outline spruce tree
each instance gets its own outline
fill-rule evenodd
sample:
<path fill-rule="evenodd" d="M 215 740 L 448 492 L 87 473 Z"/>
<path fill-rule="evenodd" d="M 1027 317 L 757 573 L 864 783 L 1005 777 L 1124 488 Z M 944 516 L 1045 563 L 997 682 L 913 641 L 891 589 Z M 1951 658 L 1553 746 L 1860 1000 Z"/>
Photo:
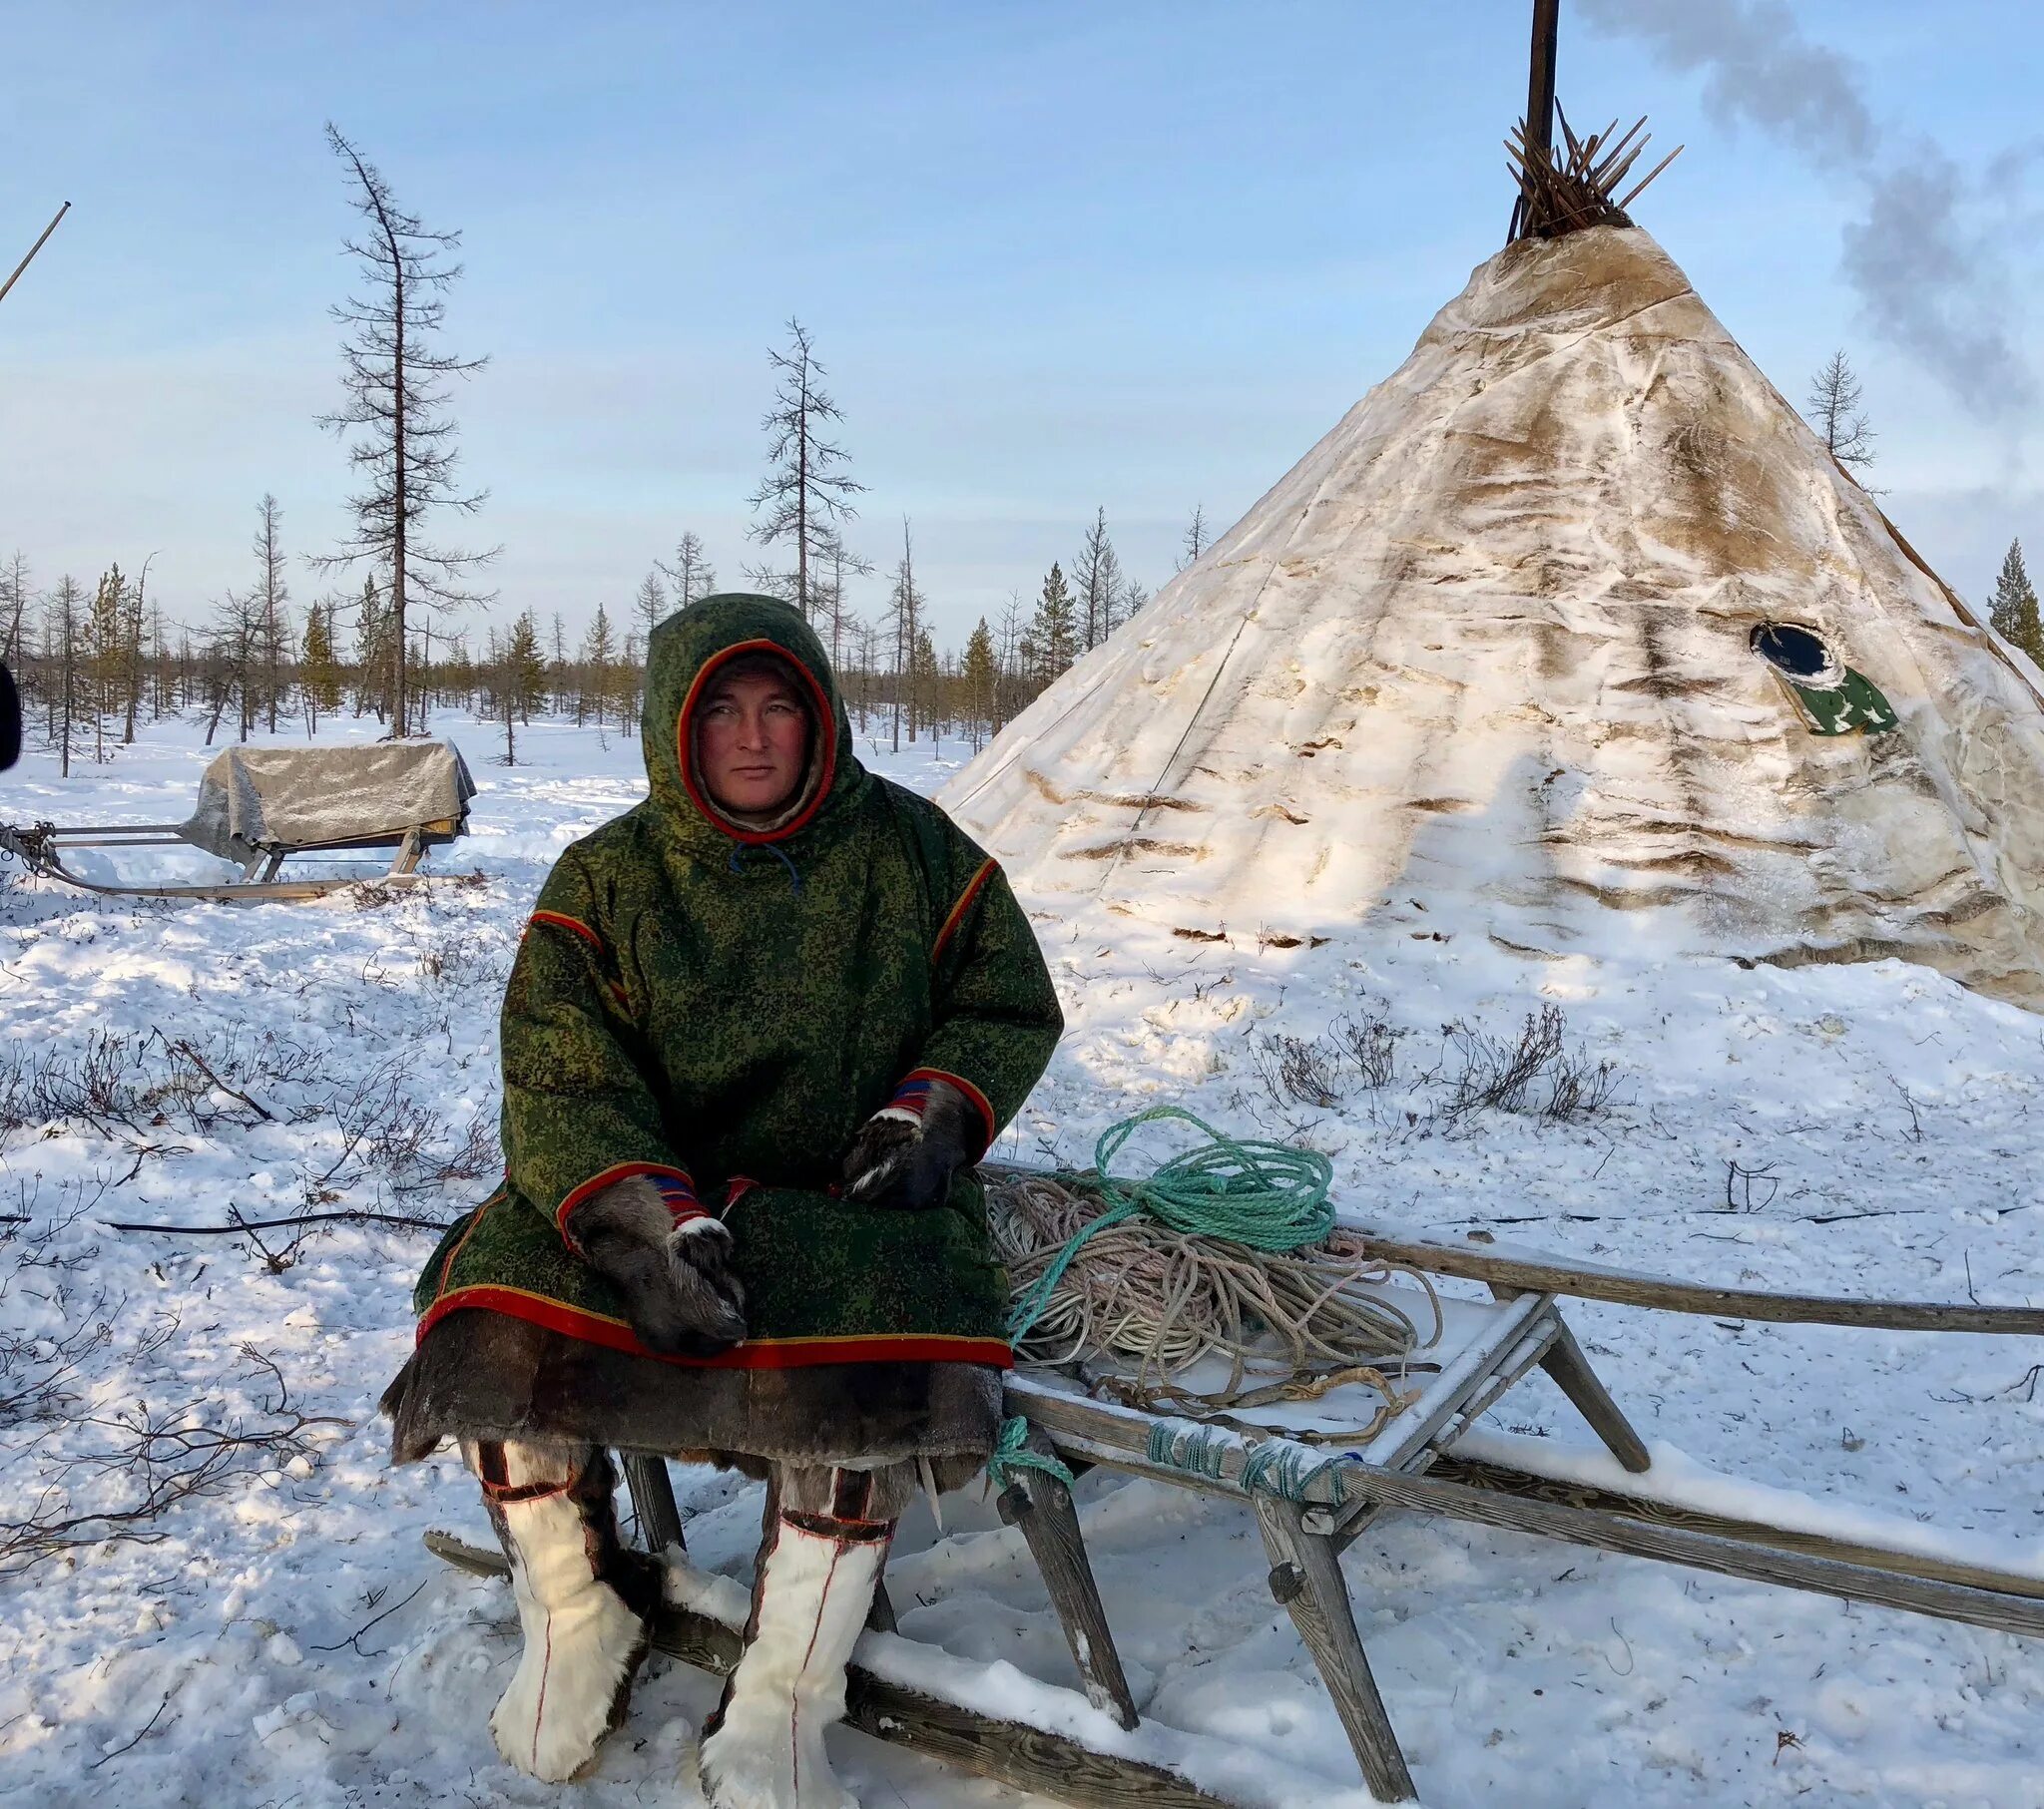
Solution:
<path fill-rule="evenodd" d="M 983 616 L 968 640 L 961 670 L 962 702 L 973 749 L 977 753 L 994 722 L 999 670 L 992 634 Z"/>
<path fill-rule="evenodd" d="M 521 720 L 529 725 L 534 705 L 544 705 L 546 669 L 537 622 L 529 608 L 514 621 L 505 643 L 503 658 L 506 688 Z"/>
<path fill-rule="evenodd" d="M 933 742 L 939 738 L 944 714 L 942 695 L 943 678 L 941 664 L 928 628 L 918 628 L 911 651 L 911 693 L 921 724 L 931 729 Z"/>
<path fill-rule="evenodd" d="M 308 739 L 315 735 L 319 713 L 337 711 L 340 700 L 339 672 L 326 611 L 315 605 L 309 612 L 301 651 L 301 686 L 304 697 Z"/>
<path fill-rule="evenodd" d="M 2044 623 L 2040 623 L 2039 601 L 2027 574 L 2019 540 L 2013 540 L 1997 577 L 1990 613 L 1990 624 L 1996 632 L 2039 664 L 2044 666 Z"/>
<path fill-rule="evenodd" d="M 1074 600 L 1060 566 L 1055 562 L 1046 578 L 1028 634 L 1032 678 L 1039 686 L 1052 681 L 1072 665 L 1078 651 Z"/>
<path fill-rule="evenodd" d="M 124 659 L 128 585 L 117 563 L 102 576 L 93 600 L 88 631 L 91 669 L 90 695 L 94 720 L 95 764 L 105 761 L 104 714 L 113 707 L 115 691 Z"/>
<path fill-rule="evenodd" d="M 358 672 L 354 715 L 359 718 L 365 707 L 371 709 L 380 723 L 384 719 L 390 673 L 390 633 L 388 619 L 373 576 L 365 578 L 356 613 L 356 657 Z"/>
<path fill-rule="evenodd" d="M 613 685 L 612 670 L 617 657 L 613 631 L 606 611 L 600 602 L 582 648 L 582 663 L 585 669 L 584 683 L 578 687 L 576 721 L 579 726 L 585 720 L 585 711 L 593 708 L 599 730 L 603 729 L 605 707 Z"/>

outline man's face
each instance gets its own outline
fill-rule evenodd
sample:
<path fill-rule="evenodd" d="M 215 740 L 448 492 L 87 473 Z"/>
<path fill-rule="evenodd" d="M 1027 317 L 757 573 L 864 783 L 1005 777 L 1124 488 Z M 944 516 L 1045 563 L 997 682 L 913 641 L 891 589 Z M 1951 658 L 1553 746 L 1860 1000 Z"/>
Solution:
<path fill-rule="evenodd" d="M 724 809 L 745 814 L 766 814 L 780 809 L 792 799 L 803 777 L 807 753 L 808 718 L 790 679 L 761 673 L 747 673 L 717 680 L 696 714 L 697 756 L 709 796 Z"/>

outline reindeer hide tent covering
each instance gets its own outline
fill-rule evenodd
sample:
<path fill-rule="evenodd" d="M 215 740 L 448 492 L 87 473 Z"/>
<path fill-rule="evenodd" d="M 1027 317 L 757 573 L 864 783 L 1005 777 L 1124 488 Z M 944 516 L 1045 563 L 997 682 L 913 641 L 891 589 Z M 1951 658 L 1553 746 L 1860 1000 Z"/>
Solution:
<path fill-rule="evenodd" d="M 1515 243 L 1479 267 L 1396 371 L 1364 396 L 1247 516 L 1030 705 L 940 793 L 940 802 L 998 858 L 1027 907 L 1078 940 L 1124 933 L 1130 919 L 1189 937 L 1395 939 L 1461 933 L 1541 958 L 1596 957 L 1619 948 L 1788 963 L 1903 957 L 2029 1006 L 2044 1005 L 2044 679 L 1933 575 L 1641 228 L 1604 226 Z"/>

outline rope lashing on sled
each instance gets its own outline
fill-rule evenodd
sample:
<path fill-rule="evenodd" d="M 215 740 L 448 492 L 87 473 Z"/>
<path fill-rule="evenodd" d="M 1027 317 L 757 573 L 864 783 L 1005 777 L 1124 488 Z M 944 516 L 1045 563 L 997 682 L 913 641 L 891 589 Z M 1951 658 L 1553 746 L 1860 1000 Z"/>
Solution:
<path fill-rule="evenodd" d="M 1093 1173 L 997 1176 L 989 1195 L 994 1240 L 1017 1293 L 1009 1324 L 1011 1342 L 1032 1360 L 1056 1364 L 1110 1353 L 1138 1359 L 1137 1375 L 1107 1384 L 1134 1406 L 1198 1411 L 1313 1399 L 1349 1381 L 1376 1388 L 1391 1412 L 1398 1390 L 1374 1364 L 1403 1357 L 1422 1341 L 1412 1317 L 1369 1289 L 1393 1269 L 1344 1245 L 1330 1200 L 1331 1164 L 1324 1155 L 1267 1141 L 1231 1138 L 1180 1108 L 1159 1107 L 1114 1125 L 1098 1139 Z M 1206 1134 L 1206 1143 L 1166 1161 L 1144 1180 L 1115 1176 L 1110 1164 L 1140 1128 L 1161 1121 L 1183 1121 Z M 1209 1354 L 1228 1358 L 1228 1386 L 1211 1395 L 1175 1384 L 1173 1374 Z M 1263 1373 L 1247 1387 L 1253 1365 Z"/>
<path fill-rule="evenodd" d="M 1324 1476 L 1330 1477 L 1334 1506 L 1346 1501 L 1340 1468 L 1349 1460 L 1341 1455 L 1322 1457 L 1286 1438 L 1269 1438 L 1248 1450 L 1237 1483 L 1246 1494 L 1270 1493 L 1294 1504 L 1306 1503 L 1312 1485 Z M 1236 1441 L 1221 1427 L 1185 1420 L 1159 1420 L 1151 1429 L 1147 1454 L 1154 1465 L 1219 1482 L 1223 1479 L 1226 1454 Z"/>
<path fill-rule="evenodd" d="M 1036 1452 L 1026 1446 L 1029 1424 L 1025 1417 L 1017 1415 L 1004 1420 L 994 1452 L 988 1458 L 986 1468 L 994 1489 L 1005 1490 L 1013 1480 L 1017 1471 L 1035 1471 L 1048 1475 L 1069 1488 L 1076 1482 L 1072 1471 L 1057 1457 Z"/>
<path fill-rule="evenodd" d="M 1226 1452 L 1230 1442 L 1220 1428 L 1183 1420 L 1161 1420 L 1152 1426 L 1149 1441 L 1149 1460 L 1158 1466 L 1217 1481 L 1222 1479 Z"/>

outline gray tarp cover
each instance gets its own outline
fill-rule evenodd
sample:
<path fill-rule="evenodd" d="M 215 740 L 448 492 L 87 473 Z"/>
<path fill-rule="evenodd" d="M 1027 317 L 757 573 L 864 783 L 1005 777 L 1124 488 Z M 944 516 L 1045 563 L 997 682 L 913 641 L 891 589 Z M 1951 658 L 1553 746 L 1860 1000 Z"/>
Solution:
<path fill-rule="evenodd" d="M 234 747 L 219 755 L 205 768 L 195 814 L 177 831 L 186 841 L 224 858 L 244 860 L 279 844 L 302 846 L 397 834 L 416 826 L 451 819 L 458 834 L 475 788 L 459 750 L 452 743 L 419 741 L 319 748 Z"/>

